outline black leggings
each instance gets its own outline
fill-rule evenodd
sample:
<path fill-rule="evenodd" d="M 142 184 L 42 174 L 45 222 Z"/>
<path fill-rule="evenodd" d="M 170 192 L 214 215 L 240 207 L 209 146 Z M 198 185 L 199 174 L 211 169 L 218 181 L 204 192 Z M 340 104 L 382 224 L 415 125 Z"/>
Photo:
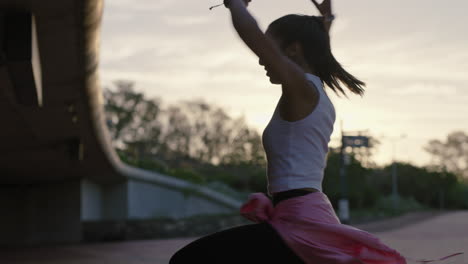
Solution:
<path fill-rule="evenodd" d="M 276 231 L 268 223 L 252 224 L 236 227 L 211 234 L 192 242 L 181 249 L 173 255 L 169 263 L 170 264 L 226 264 L 230 263 L 234 264 L 260 264 L 264 263 L 275 264 L 305 264 L 285 243 Z"/>

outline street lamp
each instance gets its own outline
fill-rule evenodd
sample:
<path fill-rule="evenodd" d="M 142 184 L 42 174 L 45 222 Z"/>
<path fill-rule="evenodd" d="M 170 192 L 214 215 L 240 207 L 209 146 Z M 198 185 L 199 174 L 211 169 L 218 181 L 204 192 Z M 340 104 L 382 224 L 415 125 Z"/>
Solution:
<path fill-rule="evenodd" d="M 406 134 L 402 134 L 398 137 L 396 137 L 390 138 L 392 142 L 392 186 L 393 202 L 393 206 L 395 210 L 398 208 L 398 197 L 397 172 L 397 168 L 395 160 L 396 145 L 397 141 L 406 138 L 407 136 Z"/>

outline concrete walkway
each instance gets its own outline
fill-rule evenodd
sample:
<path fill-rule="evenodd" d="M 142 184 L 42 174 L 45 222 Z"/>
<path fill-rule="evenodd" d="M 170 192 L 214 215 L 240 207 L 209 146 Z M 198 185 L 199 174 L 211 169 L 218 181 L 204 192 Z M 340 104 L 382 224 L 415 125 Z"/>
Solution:
<path fill-rule="evenodd" d="M 415 259 L 437 259 L 458 252 L 464 252 L 464 254 L 448 259 L 442 263 L 446 264 L 450 263 L 457 264 L 468 264 L 468 211 L 459 211 L 441 215 L 419 223 L 415 223 L 404 227 L 388 231 L 375 233 L 382 241 L 396 249 L 404 256 Z"/>
<path fill-rule="evenodd" d="M 196 238 L 185 238 L 181 239 L 137 241 L 125 242 L 81 245 L 13 250 L 0 250 L 0 264 L 28 264 L 32 263 L 49 264 L 105 264 L 109 263 L 116 264 L 166 264 L 174 252 Z M 408 216 L 390 220 L 395 228 L 395 220 L 404 226 L 396 229 L 378 232 L 374 230 L 372 233 L 407 257 L 418 259 L 437 258 L 449 255 L 456 252 L 464 252 L 466 254 L 454 257 L 443 263 L 468 264 L 468 211 L 456 211 L 434 216 L 422 217 Z M 375 230 L 379 224 L 388 229 L 389 223 L 384 222 L 368 224 L 368 229 Z M 357 226 L 367 231 L 365 225 Z"/>

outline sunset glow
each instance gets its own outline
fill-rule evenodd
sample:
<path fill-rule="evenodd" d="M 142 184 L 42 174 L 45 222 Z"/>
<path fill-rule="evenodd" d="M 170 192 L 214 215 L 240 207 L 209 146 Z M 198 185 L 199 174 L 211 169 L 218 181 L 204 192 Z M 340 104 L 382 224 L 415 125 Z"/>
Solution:
<path fill-rule="evenodd" d="M 406 137 L 396 141 L 396 159 L 420 165 L 427 164 L 431 160 L 422 147 L 431 139 L 445 140 L 447 134 L 456 130 L 468 131 L 468 35 L 466 31 L 468 2 L 459 0 L 448 1 L 423 0 L 406 1 L 336 0 L 333 7 L 337 17 L 331 29 L 332 50 L 336 58 L 349 72 L 368 84 L 363 98 L 351 94 L 349 99 L 337 97 L 328 89 L 337 111 L 337 120 L 331 146 L 337 146 L 340 133 L 340 119 L 343 121 L 345 131 L 369 130 L 370 134 L 379 138 L 382 143 L 374 159 L 379 164 L 388 164 L 392 157 L 392 139 L 405 133 Z M 209 11 L 209 7 L 219 3 L 213 0 L 197 1 L 179 1 L 169 0 L 149 1 L 114 0 L 106 2 L 102 32 L 101 57 L 101 81 L 104 87 L 116 79 L 126 79 L 136 81 L 136 90 L 143 91 L 150 97 L 159 97 L 166 103 L 192 98 L 202 98 L 209 102 L 223 107 L 234 117 L 244 114 L 248 123 L 261 133 L 270 119 L 281 92 L 281 87 L 270 84 L 256 57 L 241 41 L 232 28 L 228 12 L 223 6 Z M 272 20 L 289 13 L 318 14 L 310 1 L 304 0 L 275 1 L 271 0 L 254 0 L 249 7 L 263 31 Z"/>

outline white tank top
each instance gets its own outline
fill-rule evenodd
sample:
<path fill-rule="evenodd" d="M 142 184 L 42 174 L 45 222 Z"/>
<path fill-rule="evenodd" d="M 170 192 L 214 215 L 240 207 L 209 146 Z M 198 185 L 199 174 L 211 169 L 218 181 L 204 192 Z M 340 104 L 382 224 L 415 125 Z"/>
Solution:
<path fill-rule="evenodd" d="M 300 120 L 293 122 L 286 121 L 281 118 L 279 112 L 278 102 L 273 115 L 270 121 L 264 130 L 262 136 L 262 141 L 267 159 L 267 168 L 268 192 L 271 195 L 275 193 L 292 189 L 305 188 L 314 188 L 322 191 L 322 184 L 329 142 L 336 116 L 334 107 L 326 93 L 321 79 L 317 76 L 306 73 L 306 78 L 316 86 L 319 93 L 319 99 L 316 108 L 306 117 Z"/>

